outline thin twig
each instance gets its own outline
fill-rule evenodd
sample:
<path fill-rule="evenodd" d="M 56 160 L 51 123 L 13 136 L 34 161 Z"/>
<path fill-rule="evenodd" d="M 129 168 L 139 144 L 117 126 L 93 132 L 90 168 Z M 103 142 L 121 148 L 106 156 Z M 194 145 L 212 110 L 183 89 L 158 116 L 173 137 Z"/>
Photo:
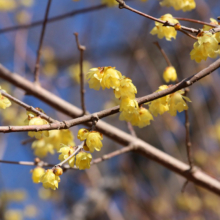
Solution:
<path fill-rule="evenodd" d="M 106 8 L 106 6 L 105 4 L 101 4 L 99 5 L 90 7 L 72 11 L 58 16 L 54 16 L 54 17 L 48 19 L 47 22 L 50 23 L 65 19 L 69 17 L 72 17 L 76 15 L 85 13 L 102 9 Z M 34 22 L 30 24 L 27 24 L 15 26 L 5 28 L 0 30 L 0 34 L 9 32 L 22 29 L 26 29 L 31 28 L 42 25 L 44 21 L 45 20 L 40 20 L 35 22 Z"/>
<path fill-rule="evenodd" d="M 158 48 L 165 59 L 167 63 L 168 66 L 172 66 L 172 65 L 168 57 L 165 52 L 161 47 L 158 42 L 154 42 L 154 43 Z"/>
<path fill-rule="evenodd" d="M 25 144 L 31 143 L 36 140 L 36 139 L 32 137 L 33 138 L 29 138 L 27 139 L 22 141 L 21 144 L 23 145 L 27 145 Z"/>
<path fill-rule="evenodd" d="M 198 20 L 187 18 L 177 17 L 173 17 L 176 19 L 182 21 L 180 20 L 185 21 L 186 21 L 194 23 L 196 23 L 209 26 L 212 27 L 216 28 L 214 27 L 218 26 L 207 22 L 206 22 Z"/>
<path fill-rule="evenodd" d="M 82 45 L 80 45 L 78 35 L 78 33 L 74 33 L 76 39 L 77 47 L 80 52 L 80 86 L 81 102 L 81 106 L 83 111 L 82 115 L 85 115 L 86 114 L 85 99 L 85 95 L 84 80 L 83 63 L 83 56 L 84 52 L 86 49 L 86 47 Z"/>
<path fill-rule="evenodd" d="M 43 118 L 50 122 L 55 122 L 57 121 L 48 116 L 47 115 L 36 108 L 33 107 L 25 103 L 14 97 L 10 95 L 6 92 L 5 91 L 0 89 L 0 93 L 5 97 L 7 98 L 13 102 L 21 106 L 27 110 L 28 111 L 30 111 L 34 113 L 42 118 Z"/>
<path fill-rule="evenodd" d="M 189 121 L 188 110 L 185 110 L 185 123 L 186 137 L 185 141 L 187 153 L 188 162 L 189 164 L 191 170 L 193 165 L 192 158 L 191 147 L 192 145 L 190 139 L 190 125 Z M 185 96 L 187 96 L 187 91 L 185 91 Z"/>
<path fill-rule="evenodd" d="M 39 71 L 40 63 L 41 51 L 43 43 L 46 27 L 48 19 L 48 15 L 49 13 L 50 7 L 52 0 L 48 0 L 48 1 L 45 14 L 44 20 L 43 24 L 40 38 L 39 43 L 37 54 L 37 57 L 34 71 L 35 83 L 39 84 Z"/>
<path fill-rule="evenodd" d="M 127 125 L 130 132 L 133 137 L 137 137 L 136 133 L 131 123 L 129 122 L 127 122 Z"/>

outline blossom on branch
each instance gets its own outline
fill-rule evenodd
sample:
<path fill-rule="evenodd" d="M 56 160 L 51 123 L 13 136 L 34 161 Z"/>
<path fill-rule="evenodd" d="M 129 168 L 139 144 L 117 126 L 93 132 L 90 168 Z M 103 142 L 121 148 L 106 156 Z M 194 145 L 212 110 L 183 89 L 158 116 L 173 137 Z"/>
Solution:
<path fill-rule="evenodd" d="M 41 182 L 41 178 L 45 172 L 45 171 L 46 170 L 41 167 L 36 167 L 32 172 L 32 179 L 34 183 L 40 183 Z"/>
<path fill-rule="evenodd" d="M 66 159 L 71 155 L 73 154 L 75 150 L 74 149 L 73 147 L 69 146 L 65 146 L 61 148 L 60 149 L 58 152 L 59 153 L 61 153 L 58 158 L 61 162 L 62 161 Z M 74 167 L 75 157 L 74 155 L 73 157 L 71 157 L 68 161 L 68 162 L 70 166 L 70 167 Z"/>
<path fill-rule="evenodd" d="M 202 61 L 200 60 L 205 60 L 209 57 L 212 58 L 216 58 L 220 51 L 220 46 L 218 41 L 215 36 L 211 33 L 203 33 L 202 35 L 198 37 L 198 41 L 194 43 L 193 47 L 194 47 L 192 51 L 190 53 L 191 59 L 196 61 L 198 63 Z"/>
<path fill-rule="evenodd" d="M 171 41 L 171 37 L 172 38 L 176 39 L 177 32 L 174 27 L 166 26 L 164 26 L 164 24 L 157 22 L 155 22 L 155 26 L 151 31 L 150 33 L 153 35 L 156 35 L 157 33 L 158 38 L 162 39 L 164 37 L 167 39 L 165 40 Z M 163 21 L 167 21 L 173 24 L 175 24 L 179 23 L 178 20 L 174 19 L 172 15 L 170 14 L 166 14 L 162 16 L 159 18 Z"/>
<path fill-rule="evenodd" d="M 177 79 L 177 74 L 175 68 L 172 66 L 168 66 L 165 70 L 163 74 L 163 78 L 167 84 L 168 83 L 171 81 L 176 81 Z"/>
<path fill-rule="evenodd" d="M 89 169 L 90 167 L 90 163 L 92 159 L 92 155 L 89 153 L 83 152 L 79 152 L 76 156 L 76 167 L 80 169 L 78 170 Z"/>
<path fill-rule="evenodd" d="M 56 190 L 58 188 L 58 184 L 60 181 L 60 177 L 54 174 L 53 170 L 52 169 L 48 169 L 48 171 L 47 169 L 41 178 L 41 181 L 43 185 L 43 187 L 47 189 L 50 188 L 54 190 Z"/>

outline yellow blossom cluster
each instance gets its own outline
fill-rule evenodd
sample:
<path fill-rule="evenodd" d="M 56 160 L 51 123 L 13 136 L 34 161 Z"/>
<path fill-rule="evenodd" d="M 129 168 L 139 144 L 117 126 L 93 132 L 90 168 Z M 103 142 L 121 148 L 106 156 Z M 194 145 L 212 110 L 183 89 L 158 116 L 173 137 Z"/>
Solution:
<path fill-rule="evenodd" d="M 186 11 L 190 11 L 196 7 L 196 4 L 194 0 L 162 0 L 160 3 L 161 6 L 172 7 L 176 10 L 183 10 L 184 12 Z"/>
<path fill-rule="evenodd" d="M 44 125 L 49 124 L 48 121 L 33 113 L 34 112 L 27 111 L 27 119 L 24 121 L 25 125 L 33 126 L 40 125 Z M 29 131 L 28 134 L 31 137 L 36 137 L 34 138 L 39 139 L 43 137 L 49 137 L 49 131 L 40 131 L 36 132 L 32 131 Z M 42 112 L 44 111 L 41 109 L 37 109 L 40 110 Z"/>
<path fill-rule="evenodd" d="M 150 33 L 153 35 L 156 35 L 157 33 L 158 38 L 161 39 L 164 37 L 167 39 L 165 40 L 171 41 L 171 37 L 172 38 L 176 39 L 177 32 L 175 28 L 173 27 L 168 26 L 164 26 L 162 23 L 156 22 L 155 21 L 155 26 L 151 31 Z M 177 19 L 173 18 L 174 17 L 170 14 L 166 14 L 162 16 L 161 15 L 160 20 L 165 21 L 167 21 L 173 24 L 177 24 L 180 22 Z"/>
<path fill-rule="evenodd" d="M 188 109 L 188 107 L 185 101 L 191 102 L 189 98 L 184 96 L 183 97 L 184 92 L 183 90 L 179 90 L 179 91 L 173 93 L 165 96 L 161 98 L 154 100 L 146 104 L 149 104 L 149 110 L 155 117 L 159 114 L 161 115 L 166 112 L 169 112 L 171 116 L 176 116 L 177 112 L 181 112 Z M 159 89 L 155 92 L 158 92 L 167 89 L 168 87 L 167 85 L 163 85 L 159 87 Z"/>
<path fill-rule="evenodd" d="M 205 32 L 198 36 L 198 41 L 194 43 L 193 48 L 193 49 L 190 53 L 191 59 L 196 61 L 198 63 L 202 61 L 200 60 L 205 60 L 209 57 L 212 58 L 216 58 L 220 52 L 220 47 L 219 42 L 216 37 L 216 35 L 208 32 Z M 218 35 L 217 36 L 218 38 Z"/>
<path fill-rule="evenodd" d="M 48 153 L 54 154 L 54 150 L 59 151 L 62 146 L 61 144 L 73 146 L 75 145 L 74 141 L 74 137 L 71 131 L 69 130 L 64 129 L 62 130 L 51 130 L 50 133 L 49 137 L 44 137 L 39 140 L 35 140 L 32 144 L 32 149 L 34 150 L 34 154 L 37 156 L 42 158 L 43 157 L 47 156 Z"/>
<path fill-rule="evenodd" d="M 59 175 L 56 174 L 56 168 L 54 169 L 49 169 L 45 171 L 44 169 L 40 167 L 36 167 L 32 172 L 32 179 L 34 183 L 42 183 L 44 188 L 50 188 L 54 190 L 58 188 L 58 183 L 60 182 L 60 178 Z"/>
<path fill-rule="evenodd" d="M 117 70 L 113 67 L 100 67 L 98 68 L 93 68 L 88 72 L 87 76 L 89 87 L 99 91 L 100 87 L 105 88 L 111 89 L 110 88 L 114 89 L 115 97 L 120 99 L 120 120 L 125 120 L 131 122 L 132 125 L 137 126 L 141 128 L 145 126 L 150 124 L 150 122 L 153 118 L 149 111 L 143 107 L 139 107 L 137 102 L 135 99 L 135 95 L 138 91 L 132 82 L 132 80 L 124 76 Z"/>

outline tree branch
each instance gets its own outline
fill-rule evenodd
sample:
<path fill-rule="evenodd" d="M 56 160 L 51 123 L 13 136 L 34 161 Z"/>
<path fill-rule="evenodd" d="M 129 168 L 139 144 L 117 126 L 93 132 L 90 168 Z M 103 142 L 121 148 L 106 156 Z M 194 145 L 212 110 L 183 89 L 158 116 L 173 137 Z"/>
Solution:
<path fill-rule="evenodd" d="M 86 49 L 86 47 L 82 45 L 80 45 L 78 37 L 78 33 L 74 33 L 76 39 L 77 47 L 80 52 L 80 88 L 81 100 L 81 104 L 83 112 L 82 116 L 83 115 L 87 114 L 86 113 L 85 100 L 85 95 L 84 80 L 83 63 L 83 56 L 84 52 Z"/>
<path fill-rule="evenodd" d="M 132 143 L 138 149 L 137 151 L 141 153 L 148 158 L 153 160 L 172 171 L 182 176 L 200 186 L 220 195 L 220 182 L 209 176 L 198 169 L 194 169 L 189 172 L 190 167 L 186 164 L 159 150 L 147 143 L 124 132 L 119 129 L 104 122 L 100 120 L 99 121 L 96 126 L 97 130 L 115 141 L 121 144 L 126 146 Z M 59 111 L 71 117 L 77 117 L 81 115 L 82 111 L 78 108 L 74 106 L 62 99 L 42 88 L 37 88 L 33 86 L 34 84 L 28 81 L 24 78 L 14 73 L 13 74 L 0 64 L 0 77 L 6 80 L 38 98 Z M 199 79 L 204 77 L 212 72 L 220 66 L 220 58 L 208 67 L 196 74 L 188 78 L 187 78 L 186 82 L 181 82 L 173 89 L 176 91 L 179 89 L 178 86 L 188 86 L 195 82 Z M 155 94 L 160 97 L 166 94 L 160 93 L 155 93 L 147 98 L 147 99 L 155 97 Z M 143 103 L 146 102 L 146 98 Z M 117 110 L 117 107 L 113 109 Z M 87 115 L 82 117 L 88 117 Z"/>
<path fill-rule="evenodd" d="M 40 38 L 39 43 L 37 54 L 37 57 L 34 71 L 35 83 L 39 84 L 39 71 L 40 63 L 41 51 L 43 43 L 44 36 L 45 32 L 48 19 L 48 15 L 49 13 L 50 7 L 52 0 L 48 0 L 47 6 L 44 19 L 42 29 Z"/>

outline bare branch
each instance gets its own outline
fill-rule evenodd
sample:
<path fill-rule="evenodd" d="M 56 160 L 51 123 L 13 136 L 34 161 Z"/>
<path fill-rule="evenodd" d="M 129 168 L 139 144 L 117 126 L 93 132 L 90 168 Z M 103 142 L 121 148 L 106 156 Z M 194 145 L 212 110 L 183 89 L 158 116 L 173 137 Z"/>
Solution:
<path fill-rule="evenodd" d="M 85 100 L 85 95 L 84 80 L 83 63 L 83 56 L 84 52 L 86 49 L 86 47 L 82 45 L 80 45 L 78 37 L 78 33 L 74 33 L 76 39 L 77 47 L 80 52 L 80 88 L 81 100 L 81 104 L 83 112 L 82 116 L 83 115 L 87 114 L 86 113 Z"/>
<path fill-rule="evenodd" d="M 117 128 L 99 120 L 96 126 L 97 130 L 115 141 L 123 145 L 128 145 L 134 143 L 138 147 L 137 151 L 143 154 L 148 158 L 153 160 L 172 171 L 182 176 L 200 186 L 220 195 L 220 182 L 211 177 L 197 169 L 196 168 L 189 172 L 190 167 L 186 164 L 163 152 L 157 149 L 151 145 L 122 131 Z M 29 93 L 40 99 L 49 105 L 71 117 L 77 117 L 81 115 L 82 111 L 78 108 L 42 88 L 37 88 L 32 85 L 35 85 L 24 78 L 16 74 L 9 71 L 4 67 L 0 64 L 0 77 L 8 81 L 14 85 L 19 87 Z M 155 98 L 156 96 L 161 97 L 167 92 L 169 92 L 173 89 L 176 91 L 180 89 L 183 86 L 187 87 L 202 78 L 209 74 L 215 70 L 220 66 L 220 58 L 212 64 L 198 73 L 190 77 L 174 86 L 171 90 L 163 91 L 159 93 L 155 93 L 140 100 L 140 102 L 145 102 L 151 98 Z M 113 111 L 118 112 L 117 107 L 115 107 Z M 106 112 L 101 115 L 102 116 L 106 114 Z M 88 117 L 87 115 L 82 117 Z"/>
<path fill-rule="evenodd" d="M 182 21 L 186 21 L 194 23 L 196 23 L 209 26 L 212 27 L 216 28 L 215 27 L 218 25 L 211 24 L 207 22 L 202 21 L 189 18 L 175 17 L 174 18 L 181 21 L 182 19 Z"/>
<path fill-rule="evenodd" d="M 55 122 L 57 121 L 48 116 L 44 113 L 39 110 L 38 109 L 26 104 L 27 103 L 25 103 L 10 95 L 6 92 L 5 91 L 0 89 L 0 93 L 7 98 L 13 102 L 21 106 L 27 110 L 28 111 L 30 111 L 34 113 L 42 118 L 43 118 L 50 122 Z"/>
<path fill-rule="evenodd" d="M 39 71 L 40 63 L 41 51 L 43 43 L 44 36 L 45 32 L 48 19 L 48 15 L 49 13 L 50 7 L 52 0 L 48 0 L 47 6 L 44 19 L 42 29 L 40 38 L 39 43 L 37 54 L 37 57 L 35 66 L 34 75 L 35 79 L 35 83 L 39 84 Z"/>

